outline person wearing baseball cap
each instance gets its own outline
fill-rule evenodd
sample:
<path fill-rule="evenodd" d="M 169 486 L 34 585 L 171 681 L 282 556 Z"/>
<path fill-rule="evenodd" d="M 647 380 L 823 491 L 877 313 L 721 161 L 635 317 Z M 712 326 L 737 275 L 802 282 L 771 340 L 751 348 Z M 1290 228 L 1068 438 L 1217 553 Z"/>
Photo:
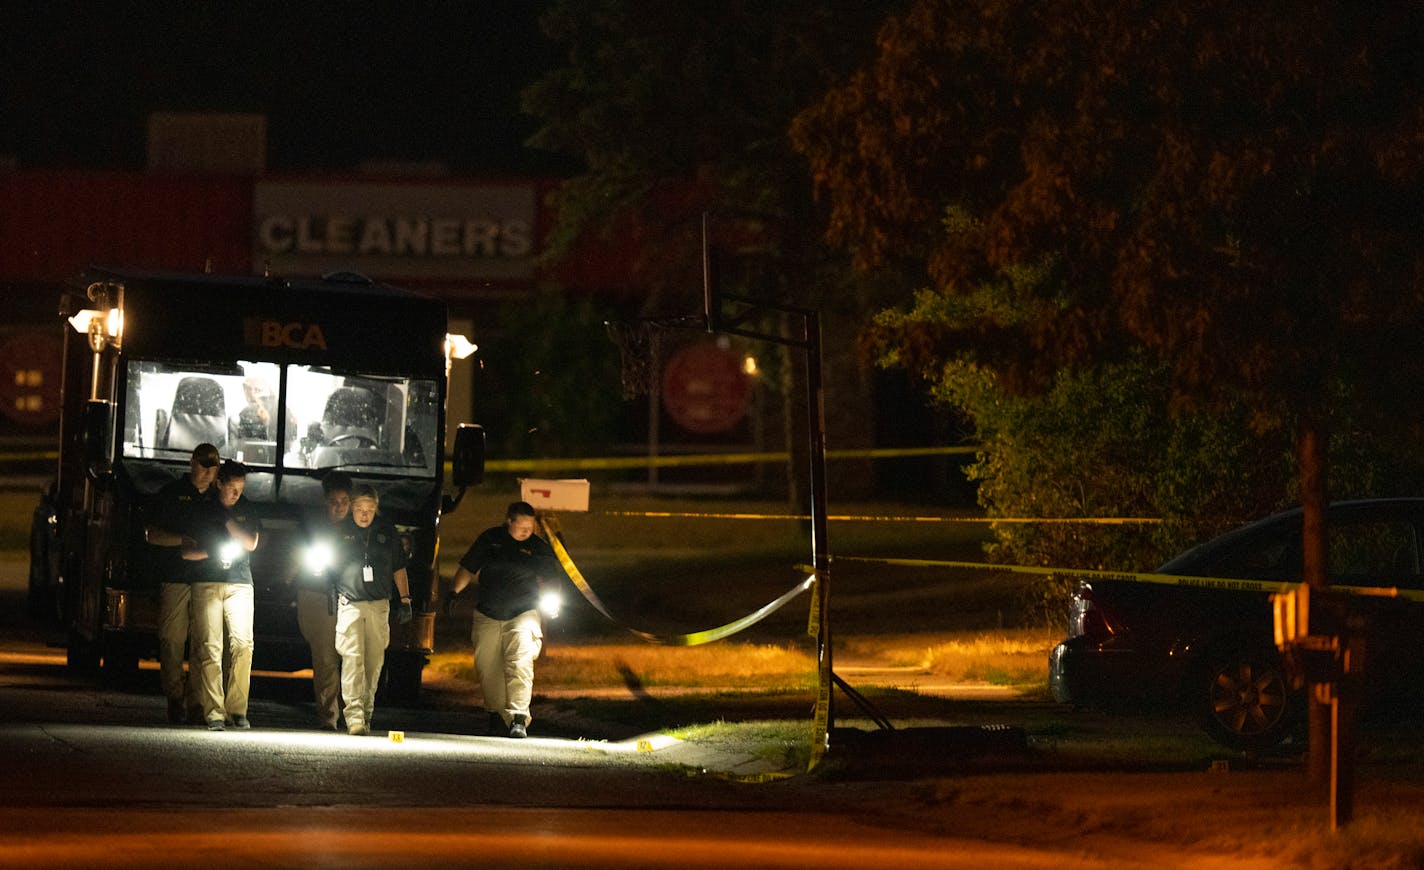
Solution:
<path fill-rule="evenodd" d="M 216 496 L 215 480 L 222 457 L 214 444 L 203 442 L 193 448 L 187 473 L 163 486 L 157 494 L 151 519 L 145 526 L 145 539 L 155 550 L 153 565 L 160 578 L 159 644 L 160 681 L 167 700 L 167 713 L 169 724 L 203 721 L 197 676 L 200 672 L 195 648 L 188 651 L 190 679 L 185 679 L 183 662 L 189 639 L 191 616 L 191 571 L 180 556 L 182 547 L 195 541 L 209 504 Z"/>

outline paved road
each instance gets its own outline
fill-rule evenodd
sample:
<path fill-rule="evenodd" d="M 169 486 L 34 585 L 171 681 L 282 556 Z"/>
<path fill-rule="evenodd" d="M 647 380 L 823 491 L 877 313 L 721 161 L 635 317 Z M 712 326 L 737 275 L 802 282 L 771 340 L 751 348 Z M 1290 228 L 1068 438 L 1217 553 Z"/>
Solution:
<path fill-rule="evenodd" d="M 0 867 L 34 868 L 214 866 L 338 868 L 460 866 L 567 867 L 983 867 L 1026 868 L 1111 866 L 1104 860 L 952 835 L 936 835 L 866 822 L 856 808 L 804 781 L 751 784 L 689 773 L 697 759 L 677 756 L 678 747 L 617 742 L 532 737 L 522 741 L 482 736 L 468 714 L 437 710 L 391 709 L 390 718 L 409 724 L 401 733 L 360 738 L 306 729 L 308 711 L 269 682 L 252 714 L 265 727 L 220 733 L 161 724 L 162 704 L 156 691 L 105 691 L 69 678 L 57 656 L 29 643 L 0 640 Z"/>
<path fill-rule="evenodd" d="M 459 708 L 378 709 L 373 737 L 359 738 L 310 730 L 309 682 L 297 676 L 259 675 L 254 688 L 253 731 L 216 733 L 164 724 L 164 707 L 151 664 L 123 687 L 101 688 L 66 672 L 62 651 L 47 647 L 39 630 L 23 621 L 24 559 L 0 558 L 0 833 L 0 867 L 151 867 L 205 864 L 262 867 L 538 866 L 551 867 L 789 867 L 1062 866 L 1060 860 L 1030 850 L 886 830 L 854 822 L 800 785 L 752 785 L 688 773 L 709 762 L 728 769 L 747 759 L 692 757 L 678 741 L 531 738 L 520 742 L 483 736 L 483 714 Z"/>

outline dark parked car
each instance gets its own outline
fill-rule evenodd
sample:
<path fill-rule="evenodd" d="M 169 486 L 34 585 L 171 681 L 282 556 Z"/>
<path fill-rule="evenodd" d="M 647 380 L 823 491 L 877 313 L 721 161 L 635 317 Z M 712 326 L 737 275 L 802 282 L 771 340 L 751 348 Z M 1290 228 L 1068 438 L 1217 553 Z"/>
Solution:
<path fill-rule="evenodd" d="M 1116 709 L 1154 701 L 1184 705 L 1215 739 L 1234 748 L 1259 751 L 1283 741 L 1303 719 L 1305 694 L 1291 690 L 1274 635 L 1270 593 L 1193 586 L 1096 579 L 1079 585 L 1070 605 L 1068 637 L 1050 655 L 1050 687 L 1058 703 Z M 1332 585 L 1399 591 L 1397 595 L 1352 595 L 1349 604 L 1366 617 L 1365 709 L 1416 703 L 1424 692 L 1424 498 L 1338 502 L 1330 505 L 1327 522 L 1329 576 Z M 1156 574 L 1297 583 L 1301 581 L 1301 510 L 1295 509 L 1268 517 L 1190 549 L 1158 568 Z"/>

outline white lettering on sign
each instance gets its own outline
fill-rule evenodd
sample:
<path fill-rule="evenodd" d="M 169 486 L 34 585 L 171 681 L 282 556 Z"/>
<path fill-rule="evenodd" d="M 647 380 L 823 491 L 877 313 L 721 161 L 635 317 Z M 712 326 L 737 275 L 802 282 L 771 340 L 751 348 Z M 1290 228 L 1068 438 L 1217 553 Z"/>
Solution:
<path fill-rule="evenodd" d="M 261 220 L 257 229 L 258 244 L 263 254 L 343 255 L 448 258 L 488 258 L 517 259 L 532 254 L 532 230 L 526 220 L 474 218 L 330 214 L 326 215 L 269 215 Z"/>

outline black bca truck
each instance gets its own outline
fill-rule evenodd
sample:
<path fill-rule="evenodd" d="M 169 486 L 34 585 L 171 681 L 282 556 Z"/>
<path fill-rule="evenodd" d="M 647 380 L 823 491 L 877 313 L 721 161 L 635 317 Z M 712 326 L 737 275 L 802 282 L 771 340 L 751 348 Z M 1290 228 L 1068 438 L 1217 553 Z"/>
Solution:
<path fill-rule="evenodd" d="M 452 453 L 454 497 L 444 495 L 447 372 L 456 337 L 448 336 L 444 303 L 346 273 L 309 281 L 92 269 L 60 303 L 66 333 L 60 456 L 51 502 L 50 533 L 33 571 L 66 646 L 70 666 L 88 672 L 120 676 L 157 651 L 158 565 L 144 539 L 144 526 L 159 488 L 187 472 L 193 447 L 206 441 L 249 467 L 245 493 L 264 527 L 251 563 L 255 582 L 254 669 L 297 670 L 310 665 L 309 650 L 298 629 L 294 591 L 304 521 L 322 509 L 321 477 L 336 468 L 377 489 L 382 513 L 397 525 L 409 555 L 408 570 L 416 617 L 406 625 L 393 625 L 382 689 L 391 700 L 414 700 L 433 643 L 439 519 L 483 473 L 483 432 L 476 426 L 459 426 Z"/>

